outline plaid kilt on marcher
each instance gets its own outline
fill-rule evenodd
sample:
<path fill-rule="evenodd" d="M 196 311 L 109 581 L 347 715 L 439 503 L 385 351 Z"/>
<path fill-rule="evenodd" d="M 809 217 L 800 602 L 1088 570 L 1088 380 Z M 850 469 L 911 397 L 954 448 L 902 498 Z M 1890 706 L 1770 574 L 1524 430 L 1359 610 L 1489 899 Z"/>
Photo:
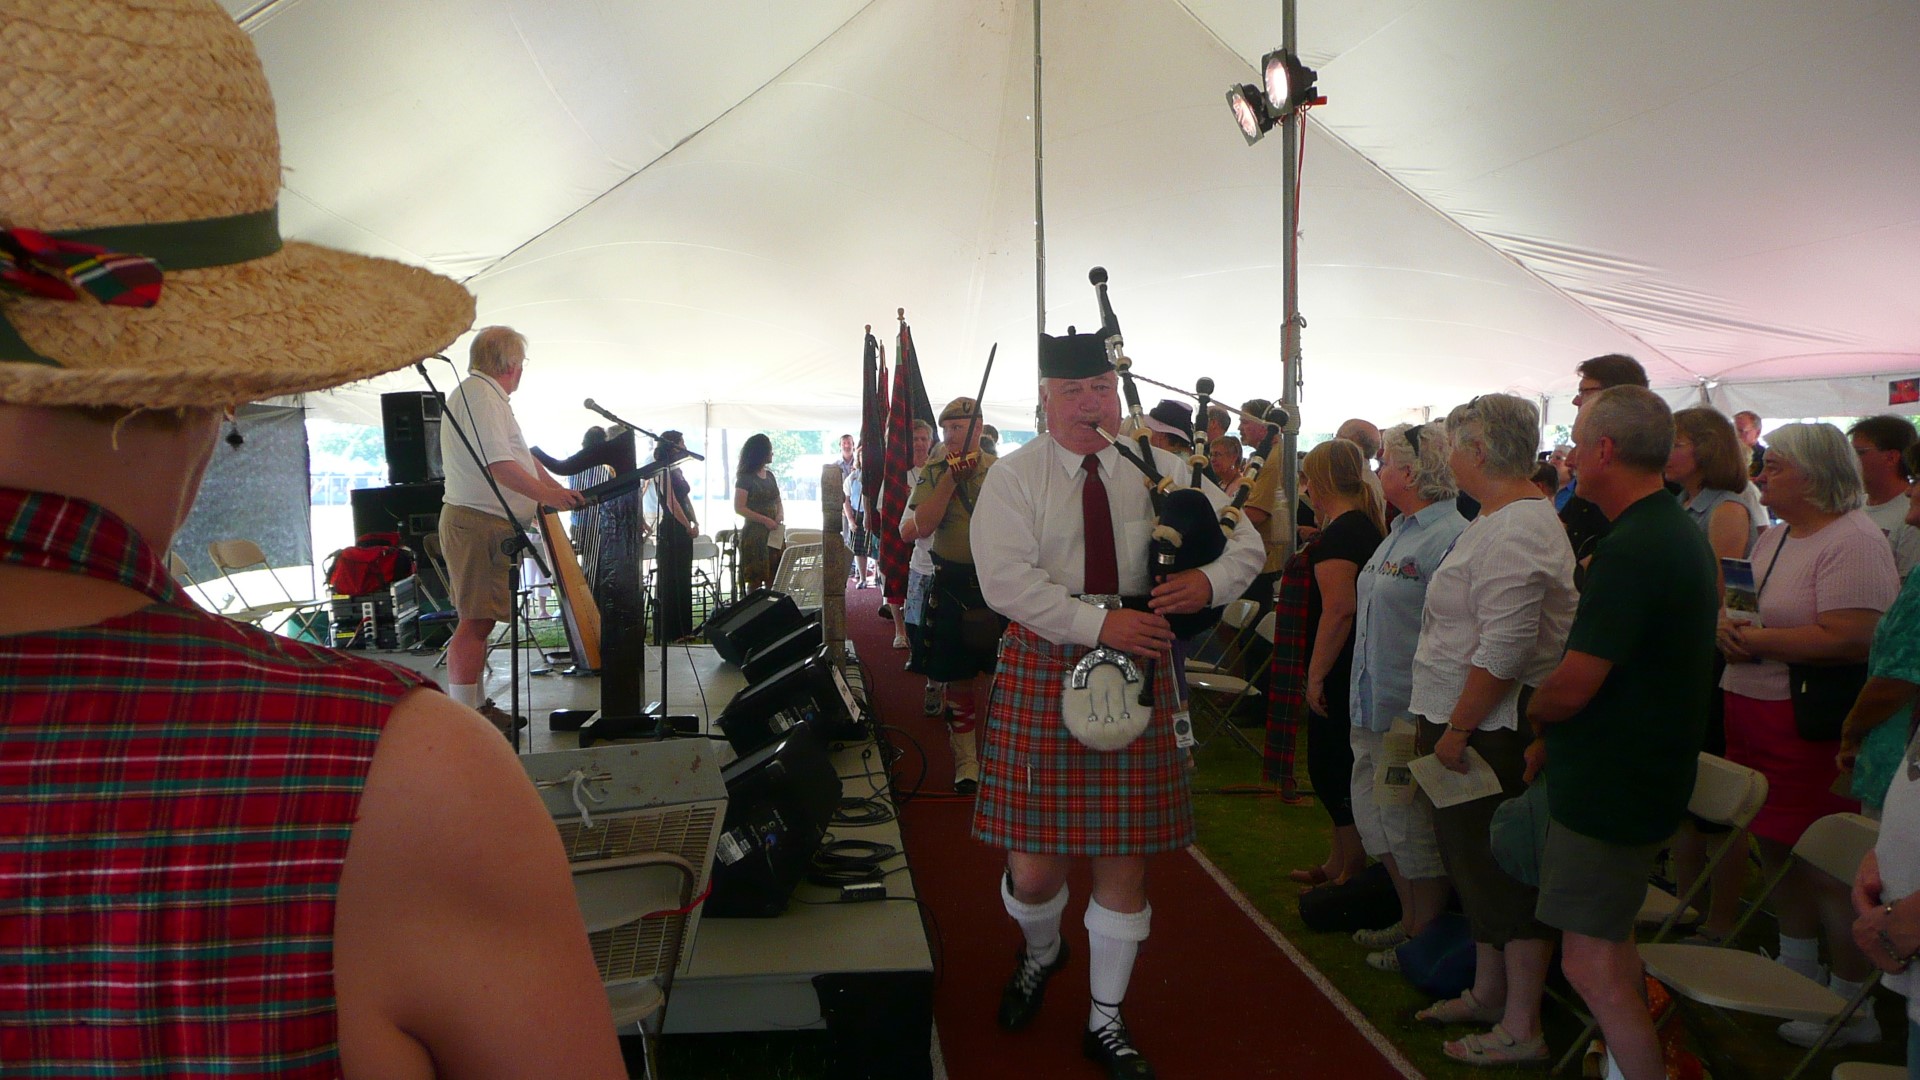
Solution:
<path fill-rule="evenodd" d="M 1176 745 L 1171 719 L 1177 708 L 1173 680 L 1165 662 L 1156 667 L 1154 721 L 1135 743 L 1115 752 L 1095 751 L 1074 740 L 1060 719 L 1060 699 L 1067 672 L 1089 649 L 1075 645 L 1055 645 L 1015 622 L 1003 637 L 999 665 L 979 750 L 981 777 L 971 829 L 973 837 L 996 847 L 1029 853 L 1083 856 L 1148 854 L 1187 847 L 1194 840 L 1194 821 L 1184 755 Z"/>

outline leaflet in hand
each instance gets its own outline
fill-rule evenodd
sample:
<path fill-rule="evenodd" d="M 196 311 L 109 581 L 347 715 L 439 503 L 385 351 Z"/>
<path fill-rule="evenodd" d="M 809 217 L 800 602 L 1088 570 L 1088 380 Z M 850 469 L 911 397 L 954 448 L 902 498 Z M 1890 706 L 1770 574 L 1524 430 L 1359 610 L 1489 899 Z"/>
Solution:
<path fill-rule="evenodd" d="M 1411 760 L 1408 765 L 1416 782 L 1437 808 L 1444 808 L 1499 794 L 1503 791 L 1499 778 L 1478 751 L 1470 747 L 1464 752 L 1469 771 L 1463 774 L 1452 771 L 1431 754 Z"/>
<path fill-rule="evenodd" d="M 1724 578 L 1723 611 L 1729 621 L 1758 628 L 1763 625 L 1759 610 L 1759 595 L 1751 560 L 1723 557 L 1720 562 Z"/>

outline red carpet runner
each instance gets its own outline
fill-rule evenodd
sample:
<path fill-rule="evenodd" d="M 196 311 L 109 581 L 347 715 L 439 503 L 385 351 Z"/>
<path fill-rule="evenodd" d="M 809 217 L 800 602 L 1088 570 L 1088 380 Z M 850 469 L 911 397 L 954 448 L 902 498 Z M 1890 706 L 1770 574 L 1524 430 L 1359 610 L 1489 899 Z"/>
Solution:
<path fill-rule="evenodd" d="M 1086 933 L 1080 921 L 1091 884 L 1084 868 L 1074 874 L 1063 930 L 1074 957 L 1049 986 L 1045 1006 L 1031 1029 L 1006 1035 L 993 1022 L 999 993 L 1010 972 L 1020 933 L 1005 913 L 997 891 L 1003 856 L 967 835 L 972 800 L 950 796 L 951 760 L 942 726 L 922 713 L 923 680 L 903 672 L 905 651 L 891 649 L 892 623 L 878 617 L 879 590 L 848 592 L 848 629 L 871 682 L 869 690 L 881 722 L 906 730 L 925 749 L 929 760 L 923 794 L 902 809 L 902 827 L 917 889 L 937 920 L 940 979 L 935 991 L 935 1019 L 948 1074 L 956 1080 L 1098 1077 L 1097 1067 L 1080 1057 L 1080 1036 L 1088 1011 Z M 1136 1040 L 1163 1080 L 1337 1076 L 1344 1080 L 1397 1080 L 1401 1075 L 1184 851 L 1155 857 L 1148 872 L 1154 913 L 1151 939 L 1144 943 L 1125 1005 Z M 900 766 L 909 785 L 917 769 L 910 751 Z"/>

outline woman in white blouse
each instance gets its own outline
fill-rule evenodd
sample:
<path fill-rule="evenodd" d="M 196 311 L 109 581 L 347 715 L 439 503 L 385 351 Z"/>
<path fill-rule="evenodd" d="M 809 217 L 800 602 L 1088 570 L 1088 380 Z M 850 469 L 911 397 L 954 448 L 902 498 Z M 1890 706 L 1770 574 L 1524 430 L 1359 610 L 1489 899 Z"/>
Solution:
<path fill-rule="evenodd" d="M 1479 396 L 1448 416 L 1448 433 L 1455 446 L 1449 462 L 1461 491 L 1475 498 L 1482 508 L 1431 576 L 1414 663 L 1409 711 L 1419 718 L 1418 744 L 1454 771 L 1466 772 L 1469 748 L 1485 759 L 1501 782 L 1501 793 L 1433 811 L 1440 854 L 1470 922 L 1477 950 L 1475 985 L 1458 998 L 1437 1003 L 1416 1016 L 1433 1024 L 1492 1024 L 1491 1030 L 1445 1044 L 1449 1058 L 1482 1065 L 1545 1061 L 1548 1053 L 1540 1025 L 1540 1002 L 1556 934 L 1533 916 L 1537 890 L 1502 871 L 1489 848 L 1488 825 L 1498 804 L 1523 792 L 1533 763 L 1524 699 L 1556 666 L 1575 612 L 1574 555 L 1552 505 L 1531 482 L 1538 442 L 1538 412 L 1531 403 L 1508 394 Z"/>

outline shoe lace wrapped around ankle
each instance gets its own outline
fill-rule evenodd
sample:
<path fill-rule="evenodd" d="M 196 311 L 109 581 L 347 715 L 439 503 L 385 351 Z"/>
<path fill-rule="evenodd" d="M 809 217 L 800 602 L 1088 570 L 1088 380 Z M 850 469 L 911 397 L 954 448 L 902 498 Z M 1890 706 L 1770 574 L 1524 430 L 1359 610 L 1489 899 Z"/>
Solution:
<path fill-rule="evenodd" d="M 1105 1026 L 1095 1031 L 1095 1037 L 1109 1054 L 1115 1057 L 1138 1056 L 1139 1052 L 1131 1045 L 1125 1026 L 1117 1023 Z"/>
<path fill-rule="evenodd" d="M 1049 965 L 1041 963 L 1030 954 L 1024 952 L 1015 978 L 1020 991 L 1023 996 L 1031 997 L 1044 980 Z"/>

